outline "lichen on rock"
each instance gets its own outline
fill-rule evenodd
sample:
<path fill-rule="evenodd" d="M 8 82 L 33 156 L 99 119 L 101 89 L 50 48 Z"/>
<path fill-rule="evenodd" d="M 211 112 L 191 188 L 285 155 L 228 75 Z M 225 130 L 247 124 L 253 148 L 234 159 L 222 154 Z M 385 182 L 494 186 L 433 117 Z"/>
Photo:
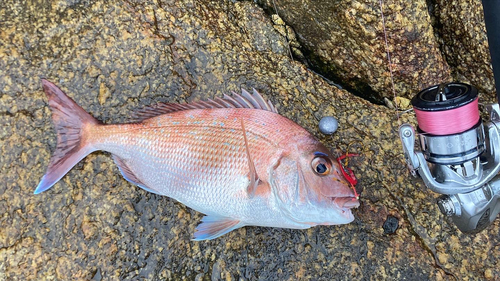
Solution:
<path fill-rule="evenodd" d="M 498 220 L 486 230 L 474 236 L 463 235 L 441 215 L 435 203 L 437 195 L 426 189 L 422 182 L 408 177 L 397 135 L 398 122 L 394 109 L 372 103 L 328 83 L 301 63 L 290 58 L 287 39 L 276 30 L 270 16 L 254 2 L 210 1 L 64 1 L 29 4 L 17 1 L 5 1 L 0 4 L 0 113 L 0 220 L 0 279 L 38 280 L 49 279 L 191 279 L 315 279 L 332 280 L 345 279 L 447 279 L 498 279 Z M 348 150 L 361 155 L 348 161 L 358 177 L 362 206 L 355 211 L 356 221 L 340 226 L 321 226 L 306 230 L 246 227 L 208 242 L 191 242 L 191 236 L 202 215 L 168 198 L 145 192 L 124 180 L 108 154 L 100 152 L 89 155 L 50 190 L 35 196 L 32 192 L 45 171 L 56 141 L 47 102 L 41 87 L 40 77 L 53 81 L 86 110 L 105 123 L 126 122 L 134 109 L 158 102 L 181 102 L 211 97 L 242 88 L 255 88 L 276 105 L 279 112 L 295 121 L 314 134 L 338 155 Z M 334 58 L 344 63 L 354 72 L 345 73 L 345 77 L 359 77 L 374 89 L 387 89 L 388 75 L 377 15 L 377 6 L 349 0 L 349 9 L 329 15 L 357 25 L 358 31 L 342 34 L 341 25 L 333 27 L 340 37 L 353 44 L 349 52 L 337 48 Z M 403 50 L 414 50 L 412 46 L 394 43 L 407 38 L 408 30 L 424 30 L 415 40 L 423 45 L 432 33 L 425 28 L 409 26 L 401 30 L 389 25 L 396 63 L 403 58 Z M 428 21 L 422 2 L 402 6 L 386 2 L 388 19 L 411 12 L 397 20 L 404 23 L 409 16 Z M 417 53 L 414 67 L 427 71 L 427 66 L 437 61 L 438 71 L 427 82 L 451 77 L 442 58 Z M 335 116 L 340 126 L 332 136 L 320 135 L 317 122 L 326 115 Z M 406 85 L 409 73 L 402 73 L 397 83 L 398 91 L 422 87 L 426 82 L 422 77 Z M 397 218 L 400 224 L 392 235 L 384 234 L 383 224 L 389 216 Z M 346 60 L 351 54 L 373 63 L 371 73 L 354 69 L 364 67 L 364 61 Z M 301 41 L 301 31 L 279 10 L 284 22 L 293 28 Z M 411 114 L 401 116 L 401 122 L 416 122 Z M 368 77 L 379 77 L 381 81 L 371 81 Z M 280 10 L 284 2 L 276 1 Z"/>
<path fill-rule="evenodd" d="M 258 0 L 271 13 L 276 13 L 296 31 L 308 63 L 319 72 L 360 96 L 382 103 L 384 97 L 391 98 L 393 94 L 387 51 L 390 53 L 395 92 L 398 96 L 411 97 L 420 90 L 443 81 L 450 81 L 452 78 L 449 67 L 442 55 L 436 40 L 425 0 L 413 1 L 384 1 L 372 0 L 329 1 L 325 2 L 286 0 Z"/>

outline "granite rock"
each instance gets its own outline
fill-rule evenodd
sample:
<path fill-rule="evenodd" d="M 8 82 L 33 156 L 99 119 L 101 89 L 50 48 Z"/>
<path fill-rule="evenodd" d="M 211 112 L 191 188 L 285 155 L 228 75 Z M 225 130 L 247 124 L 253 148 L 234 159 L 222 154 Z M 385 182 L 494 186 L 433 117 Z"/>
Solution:
<path fill-rule="evenodd" d="M 392 99 L 394 96 L 411 97 L 420 90 L 443 81 L 447 82 L 452 80 L 450 69 L 439 48 L 425 0 L 409 1 L 382 1 L 382 9 L 379 0 L 316 1 L 306 0 L 258 0 L 271 14 L 277 14 L 294 29 L 300 42 L 307 61 L 316 71 L 360 96 L 381 103 L 384 97 Z M 390 53 L 394 86 L 393 92 L 387 53 L 387 49 Z"/>
<path fill-rule="evenodd" d="M 436 37 L 440 45 L 441 51 L 450 67 L 454 80 L 472 84 L 478 88 L 485 99 L 493 101 L 495 94 L 495 88 L 489 51 L 483 12 L 481 1 L 432 1 L 429 7 L 436 33 Z"/>
<path fill-rule="evenodd" d="M 435 203 L 437 195 L 427 190 L 421 181 L 409 178 L 397 138 L 398 120 L 393 109 L 371 103 L 332 85 L 300 63 L 290 58 L 286 39 L 275 29 L 272 19 L 256 3 L 223 1 L 62 1 L 28 3 L 10 0 L 0 3 L 0 243 L 0 280 L 90 280 L 184 279 L 207 280 L 300 280 L 304 279 L 325 280 L 412 280 L 499 279 L 499 221 L 475 236 L 463 235 L 441 215 Z M 149 193 L 124 181 L 108 153 L 96 152 L 84 159 L 50 190 L 35 196 L 33 191 L 45 171 L 56 140 L 46 99 L 41 88 L 40 78 L 47 78 L 58 85 L 86 110 L 105 123 L 125 122 L 133 110 L 159 101 L 182 102 L 211 97 L 234 90 L 255 88 L 272 101 L 281 113 L 306 128 L 339 155 L 348 149 L 361 155 L 348 161 L 359 179 L 362 205 L 355 212 L 356 219 L 352 224 L 299 230 L 253 227 L 239 229 L 212 241 L 193 242 L 191 236 L 202 215 L 168 198 Z M 336 116 L 340 127 L 330 138 L 320 134 L 317 125 L 322 116 Z M 389 216 L 397 218 L 400 225 L 393 235 L 384 234 L 383 224 Z M 401 116 L 401 122 L 415 122 L 411 114 Z"/>

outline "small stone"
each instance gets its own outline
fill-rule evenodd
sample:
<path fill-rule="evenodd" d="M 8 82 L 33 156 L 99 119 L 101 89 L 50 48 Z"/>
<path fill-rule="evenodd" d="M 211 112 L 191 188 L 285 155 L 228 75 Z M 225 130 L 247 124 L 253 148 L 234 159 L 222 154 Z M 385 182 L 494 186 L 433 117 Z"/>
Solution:
<path fill-rule="evenodd" d="M 338 123 L 337 119 L 331 116 L 326 116 L 322 118 L 321 119 L 319 123 L 319 129 L 321 133 L 329 135 L 333 134 L 337 129 L 338 127 Z"/>
<path fill-rule="evenodd" d="M 395 107 L 392 101 L 390 100 L 386 97 L 384 97 L 384 102 L 387 107 L 391 109 L 395 109 Z"/>
<path fill-rule="evenodd" d="M 396 217 L 392 216 L 388 216 L 386 220 L 383 225 L 384 233 L 385 234 L 394 234 L 396 231 L 399 225 L 399 221 Z"/>
<path fill-rule="evenodd" d="M 102 280 L 102 276 L 100 268 L 98 268 L 91 280 L 92 281 L 100 281 Z"/>
<path fill-rule="evenodd" d="M 285 25 L 285 23 L 278 14 L 273 14 L 271 17 L 274 24 L 279 25 Z"/>
<path fill-rule="evenodd" d="M 402 97 L 395 97 L 395 102 L 399 109 L 402 110 L 406 110 L 411 108 L 411 101 L 409 99 Z"/>

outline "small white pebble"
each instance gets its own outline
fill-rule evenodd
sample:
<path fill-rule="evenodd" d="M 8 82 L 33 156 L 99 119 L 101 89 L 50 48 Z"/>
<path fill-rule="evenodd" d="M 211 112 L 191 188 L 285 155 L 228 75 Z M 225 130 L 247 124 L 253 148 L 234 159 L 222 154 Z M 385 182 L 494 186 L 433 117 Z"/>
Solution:
<path fill-rule="evenodd" d="M 319 123 L 319 129 L 321 133 L 329 135 L 333 134 L 337 129 L 338 127 L 338 123 L 337 119 L 331 116 L 326 116 L 322 118 L 321 119 Z"/>

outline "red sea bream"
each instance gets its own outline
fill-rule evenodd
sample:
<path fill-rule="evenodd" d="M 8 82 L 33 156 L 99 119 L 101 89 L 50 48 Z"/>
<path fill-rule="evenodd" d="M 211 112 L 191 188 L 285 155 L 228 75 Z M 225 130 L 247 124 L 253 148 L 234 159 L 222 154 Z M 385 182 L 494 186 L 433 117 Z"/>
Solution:
<path fill-rule="evenodd" d="M 47 80 L 42 80 L 44 90 L 48 98 L 57 135 L 57 145 L 45 174 L 34 193 L 38 194 L 50 188 L 65 175 L 68 171 L 88 154 L 100 150 L 110 152 L 125 179 L 150 192 L 170 197 L 205 215 L 194 234 L 194 240 L 212 239 L 244 226 L 261 226 L 304 229 L 317 225 L 332 225 L 350 223 L 354 218 L 350 209 L 359 205 L 352 190 L 341 174 L 339 165 L 333 159 L 328 149 L 304 129 L 292 121 L 278 114 L 275 108 L 255 91 L 251 94 L 247 92 L 206 101 L 186 104 L 160 104 L 139 111 L 135 120 L 126 124 L 102 124 L 86 112 L 56 86 Z"/>

